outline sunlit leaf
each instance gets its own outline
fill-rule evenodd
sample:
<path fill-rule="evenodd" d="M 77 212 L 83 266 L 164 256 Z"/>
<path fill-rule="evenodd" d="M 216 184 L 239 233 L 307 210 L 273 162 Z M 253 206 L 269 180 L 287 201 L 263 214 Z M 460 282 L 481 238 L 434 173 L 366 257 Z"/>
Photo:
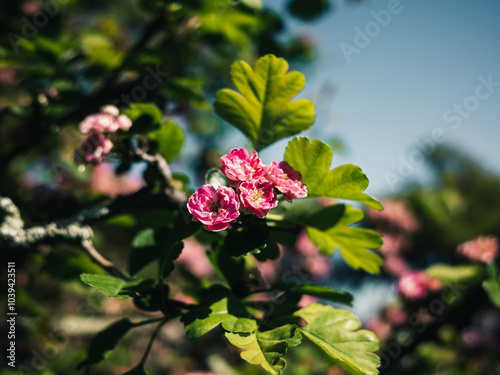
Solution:
<path fill-rule="evenodd" d="M 296 134 L 310 127 L 315 119 L 313 102 L 305 99 L 291 101 L 302 89 L 305 83 L 305 77 L 300 72 L 288 72 L 288 63 L 283 59 L 270 55 L 266 55 L 258 60 L 253 68 L 244 61 L 236 61 L 231 68 L 231 74 L 238 92 L 228 89 L 219 90 L 216 94 L 215 110 L 219 116 L 239 129 L 250 139 L 257 150 L 264 148 L 282 138 Z"/>
<path fill-rule="evenodd" d="M 248 362 L 252 364 L 259 365 L 268 372 L 275 375 L 281 374 L 286 365 L 286 361 L 282 357 L 287 351 L 289 347 L 295 346 L 300 343 L 300 336 L 296 335 L 296 330 L 297 326 L 293 325 L 286 325 L 267 331 L 257 331 L 249 335 L 241 335 L 233 333 L 225 333 L 226 337 L 230 343 L 242 349 L 241 357 Z"/>
<path fill-rule="evenodd" d="M 308 193 L 308 197 L 327 197 L 358 201 L 378 210 L 384 209 L 379 201 L 363 192 L 367 187 L 369 182 L 366 176 L 359 167 L 351 164 L 345 164 L 330 170 L 330 166 L 332 162 L 333 151 L 330 146 L 317 139 L 311 141 L 305 137 L 295 138 L 289 142 L 285 152 L 285 159 L 294 169 L 299 171 L 302 175 L 302 183 L 307 185 Z"/>
<path fill-rule="evenodd" d="M 336 210 L 343 210 L 342 215 L 340 219 L 336 218 L 335 223 L 332 227 L 319 229 L 311 226 L 306 226 L 306 232 L 311 242 L 318 246 L 325 255 L 331 255 L 337 247 L 339 249 L 343 257 L 349 266 L 355 269 L 361 269 L 371 273 L 378 273 L 383 260 L 377 255 L 367 249 L 375 250 L 381 246 L 383 242 L 380 234 L 372 230 L 363 228 L 349 226 L 362 220 L 364 216 L 363 212 L 359 209 L 353 208 L 348 205 L 342 205 L 338 204 Z M 328 206 L 325 210 L 331 210 Z"/>
<path fill-rule="evenodd" d="M 378 374 L 377 368 L 380 363 L 378 356 L 373 353 L 378 349 L 378 340 L 374 333 L 366 330 L 359 330 L 361 324 L 356 316 L 351 312 L 317 304 L 311 304 L 297 311 L 294 315 L 303 319 L 307 324 L 305 327 L 299 328 L 300 332 L 314 343 L 320 347 L 340 365 L 351 374 L 368 375 Z"/>

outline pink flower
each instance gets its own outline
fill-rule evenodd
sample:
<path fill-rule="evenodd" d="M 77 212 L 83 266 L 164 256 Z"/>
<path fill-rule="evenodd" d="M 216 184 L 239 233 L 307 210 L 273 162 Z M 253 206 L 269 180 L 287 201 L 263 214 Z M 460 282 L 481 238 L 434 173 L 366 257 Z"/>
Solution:
<path fill-rule="evenodd" d="M 387 319 L 392 325 L 396 326 L 400 326 L 404 325 L 407 321 L 408 319 L 408 315 L 404 310 L 399 307 L 395 306 L 391 306 L 386 310 L 385 314 Z"/>
<path fill-rule="evenodd" d="M 103 106 L 100 113 L 87 116 L 80 124 L 80 131 L 84 134 L 88 134 L 93 131 L 115 133 L 118 129 L 127 130 L 132 126 L 132 122 L 126 115 L 120 115 L 118 108 L 112 105 Z"/>
<path fill-rule="evenodd" d="M 438 290 L 442 287 L 442 283 L 437 279 L 429 277 L 424 271 L 413 271 L 405 274 L 400 277 L 397 283 L 397 289 L 400 295 L 408 299 L 421 299 L 426 297 L 429 291 L 434 291 Z"/>
<path fill-rule="evenodd" d="M 191 196 L 187 204 L 189 212 L 194 216 L 193 220 L 201 222 L 207 230 L 214 231 L 220 231 L 225 229 L 238 218 L 240 205 L 238 197 L 232 188 L 220 186 L 216 189 L 210 185 L 203 185 Z"/>
<path fill-rule="evenodd" d="M 108 132 L 112 133 L 118 131 L 118 124 L 113 116 L 106 114 L 99 113 L 99 114 L 90 115 L 85 118 L 80 124 L 80 131 L 84 134 L 88 134 L 93 131 L 102 132 Z"/>
<path fill-rule="evenodd" d="M 118 117 L 119 115 L 119 110 L 116 106 L 112 105 L 106 105 L 101 108 L 101 113 L 107 114 L 113 117 Z"/>
<path fill-rule="evenodd" d="M 102 134 L 94 131 L 89 134 L 87 138 L 84 139 L 79 149 L 75 153 L 75 162 L 79 164 L 86 162 L 94 164 L 100 164 L 105 156 L 110 153 L 113 146 L 112 142 L 108 139 Z"/>
<path fill-rule="evenodd" d="M 132 126 L 132 121 L 125 115 L 119 115 L 116 119 L 116 121 L 118 125 L 119 128 L 126 131 Z"/>
<path fill-rule="evenodd" d="M 293 198 L 303 198 L 307 197 L 307 186 L 302 184 L 301 183 L 302 175 L 297 171 L 290 167 L 288 163 L 284 161 L 278 164 L 274 160 L 269 167 L 266 177 L 284 196 L 290 203 Z"/>
<path fill-rule="evenodd" d="M 303 295 L 300 300 L 298 304 L 299 307 L 305 307 L 309 305 L 310 304 L 318 302 L 318 299 L 309 295 Z"/>
<path fill-rule="evenodd" d="M 241 183 L 238 188 L 238 192 L 242 203 L 248 213 L 253 213 L 260 218 L 264 218 L 269 211 L 277 206 L 278 203 L 276 194 L 272 185 L 268 182 L 264 180 L 249 180 Z"/>
<path fill-rule="evenodd" d="M 262 163 L 255 150 L 250 156 L 245 148 L 240 148 L 238 149 L 232 149 L 229 154 L 221 157 L 222 166 L 220 168 L 221 172 L 228 178 L 231 186 L 236 186 L 240 183 L 248 180 L 259 179 L 265 175 L 267 168 Z"/>
<path fill-rule="evenodd" d="M 488 237 L 482 236 L 475 239 L 476 240 L 469 241 L 460 245 L 457 250 L 460 254 L 469 259 L 475 261 L 486 263 L 492 262 L 498 253 L 499 243 L 496 237 Z"/>

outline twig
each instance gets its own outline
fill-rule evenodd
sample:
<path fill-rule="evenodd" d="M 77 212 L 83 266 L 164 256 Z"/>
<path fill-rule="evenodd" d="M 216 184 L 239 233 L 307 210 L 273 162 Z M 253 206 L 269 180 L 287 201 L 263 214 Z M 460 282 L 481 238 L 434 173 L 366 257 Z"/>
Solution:
<path fill-rule="evenodd" d="M 82 247 L 89 256 L 93 262 L 97 264 L 106 271 L 113 276 L 120 278 L 129 282 L 131 279 L 116 268 L 116 266 L 101 255 L 95 248 L 90 240 L 84 240 L 81 244 Z"/>

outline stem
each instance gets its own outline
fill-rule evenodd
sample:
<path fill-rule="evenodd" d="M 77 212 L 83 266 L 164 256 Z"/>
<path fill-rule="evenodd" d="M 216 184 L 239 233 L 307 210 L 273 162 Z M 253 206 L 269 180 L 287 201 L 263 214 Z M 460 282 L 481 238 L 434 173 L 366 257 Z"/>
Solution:
<path fill-rule="evenodd" d="M 122 272 L 118 270 L 116 266 L 101 255 L 95 248 L 90 240 L 84 240 L 81 244 L 82 247 L 86 252 L 94 263 L 98 264 L 102 268 L 112 275 L 127 281 L 132 280 L 127 276 L 125 276 Z"/>
<path fill-rule="evenodd" d="M 162 327 L 168 320 L 167 318 L 164 318 L 158 325 L 153 332 L 143 357 L 140 363 L 143 367 L 148 357 L 156 337 L 160 331 Z"/>
<path fill-rule="evenodd" d="M 163 316 L 162 318 L 158 318 L 146 320 L 140 322 L 134 323 L 134 327 L 137 327 L 153 323 L 161 321 L 166 319 Z"/>

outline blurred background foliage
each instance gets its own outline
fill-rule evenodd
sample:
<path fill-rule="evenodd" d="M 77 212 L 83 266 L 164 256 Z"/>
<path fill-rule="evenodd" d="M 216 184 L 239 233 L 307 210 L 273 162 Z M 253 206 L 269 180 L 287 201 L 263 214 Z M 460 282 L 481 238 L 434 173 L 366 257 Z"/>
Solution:
<path fill-rule="evenodd" d="M 49 0 L 44 1 L 4 1 L 0 6 L 0 194 L 14 199 L 28 226 L 66 217 L 115 196 L 136 191 L 144 184 L 142 164 L 112 162 L 82 171 L 73 164 L 73 152 L 79 146 L 78 122 L 107 103 L 126 108 L 130 102 L 154 102 L 168 118 L 176 118 L 188 135 L 181 159 L 173 164 L 173 170 L 186 172 L 194 179 L 189 186 L 196 187 L 208 167 L 216 166 L 220 148 L 232 133 L 212 112 L 213 92 L 222 87 L 230 87 L 229 66 L 236 58 L 252 62 L 268 52 L 287 59 L 294 68 L 314 63 L 316 52 L 313 41 L 301 35 L 283 38 L 290 16 L 309 24 L 336 8 L 327 0 L 289 0 L 285 15 L 268 10 L 257 0 L 143 0 L 103 1 Z M 348 285 L 356 290 L 358 304 L 353 307 L 363 312 L 366 325 L 381 337 L 382 374 L 458 374 L 500 374 L 500 314 L 479 282 L 487 277 L 483 266 L 461 278 L 458 268 L 452 268 L 452 278 L 467 287 L 437 315 L 428 309 L 439 294 L 431 293 L 418 301 L 395 294 L 394 283 L 410 269 L 425 269 L 437 263 L 445 263 L 452 267 L 473 264 L 457 254 L 457 246 L 480 236 L 500 236 L 500 178 L 489 174 L 457 149 L 440 147 L 426 161 L 436 180 L 435 187 L 409 187 L 386 202 L 386 217 L 367 212 L 367 224 L 384 233 L 385 247 L 380 250 L 386 260 L 384 274 L 379 278 L 352 271 L 336 258 L 329 263 L 311 244 L 302 239 L 282 250 L 286 255 L 279 264 L 266 262 L 261 270 L 263 277 L 276 278 L 293 267 L 299 267 L 304 277 L 329 285 Z M 25 374 L 75 374 L 74 365 L 83 359 L 91 336 L 125 313 L 135 318 L 148 317 L 129 302 L 103 297 L 81 283 L 78 277 L 82 272 L 97 273 L 99 269 L 78 249 L 67 245 L 40 246 L 30 255 L 20 251 L 13 256 L 0 252 L 3 261 L 16 261 L 18 323 L 17 358 Z M 186 338 L 181 324 L 167 324 L 148 360 L 148 373 L 180 375 L 206 368 L 218 374 L 260 374 L 258 367 L 242 364 L 237 353 L 218 336 L 210 335 L 193 341 Z M 120 267 L 125 267 L 133 237 L 141 230 L 173 219 L 163 212 L 120 216 L 94 226 L 95 242 Z M 128 335 L 109 359 L 93 369 L 93 374 L 121 374 L 139 361 L 151 332 L 147 329 Z M 287 356 L 290 374 L 340 375 L 342 371 L 319 353 L 304 345 Z M 191 243 L 193 258 L 181 259 L 173 277 L 172 290 L 210 272 L 197 260 L 198 243 Z M 366 295 L 382 289 L 384 298 L 372 299 Z M 0 373 L 7 375 L 20 373 L 4 368 Z M 341 142 L 334 141 L 336 151 L 342 148 Z M 3 290 L 1 305 L 7 306 Z"/>

